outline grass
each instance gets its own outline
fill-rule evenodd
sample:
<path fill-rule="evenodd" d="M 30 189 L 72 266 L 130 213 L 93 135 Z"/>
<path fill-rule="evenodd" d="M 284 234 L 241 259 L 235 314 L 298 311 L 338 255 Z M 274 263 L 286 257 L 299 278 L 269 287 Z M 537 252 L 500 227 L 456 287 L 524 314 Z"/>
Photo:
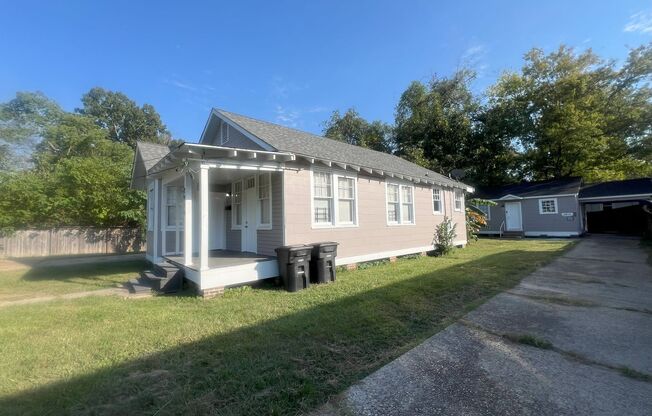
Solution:
<path fill-rule="evenodd" d="M 123 299 L 115 297 L 97 297 L 0 308 L 0 414 L 40 415 L 45 414 L 222 414 L 298 414 L 312 410 L 360 379 L 425 340 L 495 294 L 515 285 L 521 278 L 561 253 L 570 243 L 561 241 L 529 240 L 514 241 L 482 240 L 445 257 L 421 257 L 354 271 L 339 272 L 337 282 L 290 294 L 272 286 L 227 290 L 221 298 L 206 300 L 188 296 Z"/>
<path fill-rule="evenodd" d="M 145 268 L 145 260 L 132 260 L 111 263 L 95 264 L 87 264 L 68 266 L 28 268 L 4 271 L 0 270 L 0 302 L 26 299 L 35 297 L 56 295 L 114 287 L 137 276 L 138 272 Z"/>

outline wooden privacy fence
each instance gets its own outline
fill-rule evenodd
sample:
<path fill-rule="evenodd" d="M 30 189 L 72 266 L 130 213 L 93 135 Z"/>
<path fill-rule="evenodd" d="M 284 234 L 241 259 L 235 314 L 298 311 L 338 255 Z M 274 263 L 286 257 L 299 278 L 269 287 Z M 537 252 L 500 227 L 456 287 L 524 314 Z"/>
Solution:
<path fill-rule="evenodd" d="M 46 230 L 20 230 L 8 236 L 0 237 L 0 258 L 13 257 L 35 257 L 50 256 L 96 254 L 138 253 L 145 250 L 145 237 L 139 228 L 103 228 L 81 227 L 64 227 Z"/>

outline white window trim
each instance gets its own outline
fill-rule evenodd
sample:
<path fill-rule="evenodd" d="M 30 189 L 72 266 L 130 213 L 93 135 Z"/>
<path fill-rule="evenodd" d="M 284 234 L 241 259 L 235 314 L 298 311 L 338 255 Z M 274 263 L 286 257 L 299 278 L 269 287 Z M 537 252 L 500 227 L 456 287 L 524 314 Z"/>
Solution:
<path fill-rule="evenodd" d="M 542 215 L 553 215 L 558 214 L 558 202 L 557 198 L 543 198 L 538 200 L 539 212 Z M 553 212 L 544 212 L 543 209 L 543 202 L 545 202 L 546 201 L 554 201 L 555 211 Z"/>
<path fill-rule="evenodd" d="M 256 185 L 257 207 L 257 230 L 272 230 L 273 226 L 273 216 L 272 218 L 273 211 L 272 207 L 273 201 L 273 197 L 272 188 L 273 190 L 271 172 L 265 172 L 263 173 L 259 173 L 256 177 Z M 270 223 L 261 223 L 261 215 L 260 206 L 261 208 L 259 189 L 260 184 L 259 177 L 262 175 L 267 175 L 269 182 L 269 219 Z"/>
<path fill-rule="evenodd" d="M 413 185 L 396 181 L 385 181 L 385 214 L 386 224 L 389 226 L 409 226 L 416 225 L 416 208 L 415 210 L 416 200 L 415 188 Z M 388 206 L 389 202 L 387 196 L 387 185 L 394 185 L 399 187 L 398 214 L 398 222 L 389 221 L 388 214 Z M 412 216 L 412 222 L 403 222 L 402 218 L 403 202 L 402 188 L 406 188 L 407 187 L 412 188 L 412 202 L 411 206 Z"/>
<path fill-rule="evenodd" d="M 444 200 L 444 193 L 445 195 L 443 188 L 439 187 L 433 187 L 432 190 L 432 200 L 431 204 L 433 209 L 433 214 L 436 215 L 444 215 L 445 211 Z M 439 211 L 435 211 L 434 208 L 434 198 L 435 190 L 439 190 L 439 204 L 440 208 Z"/>
<path fill-rule="evenodd" d="M 155 181 L 153 181 L 148 185 L 147 202 L 147 231 L 155 231 L 155 222 L 156 210 L 155 208 L 156 200 L 155 196 L 156 192 L 155 185 Z"/>
<path fill-rule="evenodd" d="M 455 212 L 463 212 L 464 208 L 464 193 L 463 191 L 458 189 L 454 189 L 453 192 L 453 208 Z M 457 203 L 456 205 L 458 192 L 461 195 L 460 200 L 460 207 L 458 210 L 457 205 Z"/>
<path fill-rule="evenodd" d="M 315 229 L 332 228 L 348 228 L 359 227 L 358 194 L 357 175 L 340 170 L 319 168 L 312 167 L 310 174 L 310 206 L 311 228 Z M 331 196 L 330 200 L 331 218 L 331 223 L 316 223 L 314 219 L 314 172 L 331 174 Z M 341 223 L 339 220 L 339 201 L 338 178 L 353 179 L 354 203 L 354 222 Z"/>
<path fill-rule="evenodd" d="M 164 228 L 165 231 L 176 231 L 182 229 L 184 226 L 179 219 L 183 216 L 179 212 L 185 207 L 181 204 L 179 199 L 183 200 L 186 197 L 180 192 L 181 187 L 176 185 L 172 185 L 166 184 L 164 187 L 164 193 L 163 195 L 165 199 L 162 201 L 164 208 L 163 212 L 164 216 L 163 218 Z M 168 208 L 169 206 L 167 202 L 168 189 L 172 187 L 175 188 L 176 192 L 175 201 L 176 212 L 175 221 L 175 225 L 168 225 Z"/>
<path fill-rule="evenodd" d="M 231 230 L 243 230 L 242 224 L 238 225 L 235 221 L 234 208 L 235 203 L 234 202 L 234 196 L 235 192 L 234 189 L 236 183 L 240 183 L 240 197 L 241 199 L 239 204 L 240 208 L 241 218 L 241 223 L 242 223 L 244 215 L 242 211 L 244 194 L 244 183 L 242 179 L 240 179 L 231 183 Z"/>

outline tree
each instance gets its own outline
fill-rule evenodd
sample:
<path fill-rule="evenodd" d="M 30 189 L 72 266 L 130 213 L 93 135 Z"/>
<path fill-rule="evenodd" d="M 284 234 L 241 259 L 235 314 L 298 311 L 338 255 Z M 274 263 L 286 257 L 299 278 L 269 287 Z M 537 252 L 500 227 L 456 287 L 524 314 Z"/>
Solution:
<path fill-rule="evenodd" d="M 435 78 L 426 84 L 415 80 L 402 95 L 396 109 L 395 126 L 395 138 L 397 146 L 397 154 L 443 174 L 448 174 L 454 169 L 465 169 L 471 164 L 468 155 L 469 144 L 473 133 L 475 116 L 479 108 L 479 102 L 470 89 L 470 83 L 476 74 L 468 70 L 460 70 L 449 78 Z"/>
<path fill-rule="evenodd" d="M 390 126 L 380 121 L 374 121 L 370 123 L 360 116 L 354 108 L 350 108 L 342 116 L 338 110 L 333 112 L 329 120 L 324 123 L 324 135 L 329 138 L 355 145 L 383 152 L 391 153 L 393 148 L 391 134 L 392 130 Z"/>
<path fill-rule="evenodd" d="M 122 93 L 109 91 L 99 87 L 95 87 L 82 96 L 83 108 L 75 110 L 79 113 L 88 116 L 100 127 L 108 132 L 108 137 L 117 142 L 126 143 L 134 149 L 137 141 L 146 141 L 169 145 L 171 138 L 170 133 L 162 122 L 160 116 L 153 106 L 145 103 L 141 108 L 132 100 Z"/>
<path fill-rule="evenodd" d="M 32 152 L 40 140 L 45 129 L 56 123 L 63 114 L 63 110 L 54 102 L 39 92 L 17 92 L 15 98 L 5 103 L 0 104 L 0 169 L 6 170 L 13 169 L 23 169 L 29 167 L 29 163 Z"/>
<path fill-rule="evenodd" d="M 646 86 L 652 74 L 652 45 L 639 48 L 631 52 L 627 61 L 621 69 L 616 69 L 614 62 L 606 62 L 589 50 L 576 54 L 573 49 L 562 45 L 559 49 L 547 55 L 540 49 L 533 49 L 525 55 L 525 64 L 519 73 L 505 73 L 490 90 L 489 104 L 494 112 L 501 115 L 504 120 L 502 131 L 521 151 L 522 159 L 520 175 L 527 178 L 546 179 L 570 176 L 583 176 L 587 181 L 597 180 L 620 179 L 631 176 L 641 176 L 650 172 L 649 160 L 645 160 L 652 126 L 651 109 L 652 91 Z"/>

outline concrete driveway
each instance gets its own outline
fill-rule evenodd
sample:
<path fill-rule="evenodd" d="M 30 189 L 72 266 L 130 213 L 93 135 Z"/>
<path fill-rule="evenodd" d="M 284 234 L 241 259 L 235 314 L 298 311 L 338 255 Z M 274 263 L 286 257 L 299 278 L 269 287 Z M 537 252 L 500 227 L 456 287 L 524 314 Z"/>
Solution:
<path fill-rule="evenodd" d="M 592 236 L 582 239 L 578 245 L 561 257 L 527 277 L 515 288 L 497 296 L 446 329 L 353 386 L 317 412 L 325 415 L 652 415 L 652 269 L 637 239 Z"/>

